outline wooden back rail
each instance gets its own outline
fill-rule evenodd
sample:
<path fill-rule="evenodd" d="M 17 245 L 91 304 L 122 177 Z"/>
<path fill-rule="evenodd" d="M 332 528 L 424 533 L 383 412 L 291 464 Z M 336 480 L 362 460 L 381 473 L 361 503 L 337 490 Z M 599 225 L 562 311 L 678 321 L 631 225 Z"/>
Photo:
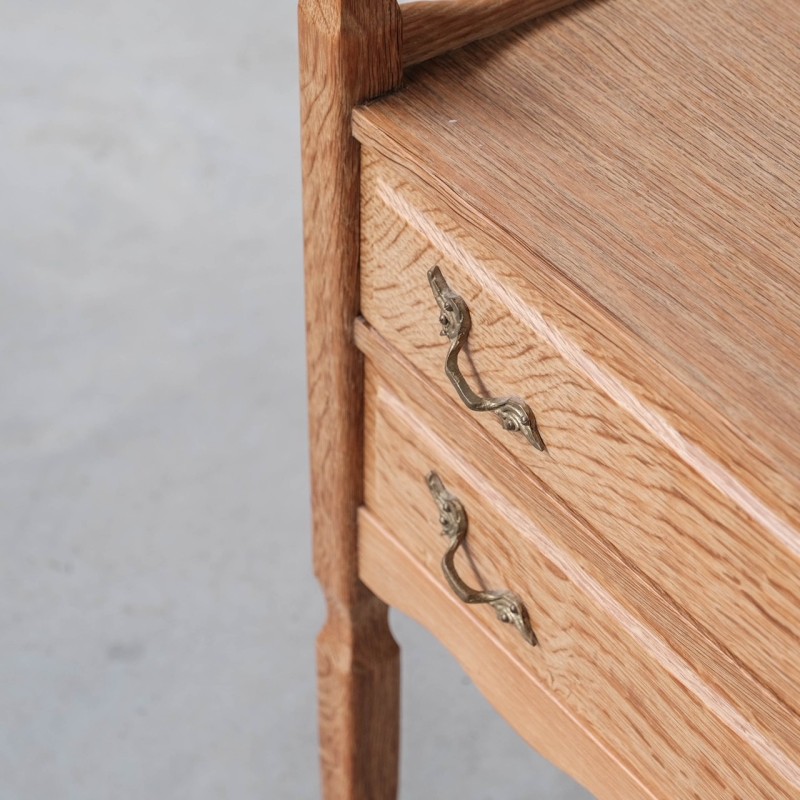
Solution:
<path fill-rule="evenodd" d="M 574 2 L 574 0 L 417 0 L 400 6 L 402 15 L 403 35 L 402 55 L 404 67 L 409 67 L 480 39 L 489 37 Z"/>
<path fill-rule="evenodd" d="M 438 0 L 399 5 L 395 0 L 299 0 L 304 229 L 309 404 L 315 571 L 325 595 L 329 615 L 318 639 L 318 685 L 323 794 L 329 800 L 395 800 L 399 727 L 399 653 L 388 626 L 387 609 L 359 580 L 357 558 L 357 514 L 363 492 L 362 435 L 363 364 L 353 340 L 353 323 L 359 311 L 359 147 L 351 132 L 352 107 L 400 87 L 403 68 L 501 31 L 566 4 L 570 0 Z"/>

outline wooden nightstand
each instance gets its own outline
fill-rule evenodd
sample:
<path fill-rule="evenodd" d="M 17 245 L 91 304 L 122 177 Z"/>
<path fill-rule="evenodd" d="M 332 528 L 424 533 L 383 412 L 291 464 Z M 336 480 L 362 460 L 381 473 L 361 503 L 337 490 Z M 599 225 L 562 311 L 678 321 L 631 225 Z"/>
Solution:
<path fill-rule="evenodd" d="M 387 626 L 387 603 L 420 620 L 450 649 L 493 704 L 534 747 L 602 798 L 800 798 L 800 5 L 746 0 L 699 7 L 684 0 L 582 2 L 531 20 L 566 3 L 446 0 L 397 6 L 393 0 L 308 0 L 300 6 L 302 70 L 308 345 L 316 568 L 330 612 L 318 646 L 322 756 L 325 797 L 383 800 L 397 794 L 398 651 Z"/>

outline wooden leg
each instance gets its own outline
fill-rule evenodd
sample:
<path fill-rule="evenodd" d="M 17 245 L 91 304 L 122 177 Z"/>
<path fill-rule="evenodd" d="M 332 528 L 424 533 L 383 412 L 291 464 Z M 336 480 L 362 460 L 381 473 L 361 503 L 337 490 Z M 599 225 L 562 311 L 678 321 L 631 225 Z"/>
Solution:
<path fill-rule="evenodd" d="M 323 792 L 324 800 L 396 800 L 398 777 L 399 727 L 399 649 L 388 627 L 388 608 L 365 588 L 361 587 L 357 604 L 349 609 L 333 609 L 317 641 L 319 693 L 319 713 Z"/>
<path fill-rule="evenodd" d="M 315 571 L 326 594 L 329 618 L 318 640 L 318 651 L 323 787 L 325 800 L 396 800 L 399 703 L 399 652 L 388 628 L 386 607 L 358 581 L 356 513 L 362 497 L 363 371 L 361 357 L 352 340 L 352 324 L 359 310 L 359 149 L 349 130 L 353 105 L 395 88 L 400 83 L 400 15 L 396 0 L 300 0 L 299 7 L 308 367 Z"/>

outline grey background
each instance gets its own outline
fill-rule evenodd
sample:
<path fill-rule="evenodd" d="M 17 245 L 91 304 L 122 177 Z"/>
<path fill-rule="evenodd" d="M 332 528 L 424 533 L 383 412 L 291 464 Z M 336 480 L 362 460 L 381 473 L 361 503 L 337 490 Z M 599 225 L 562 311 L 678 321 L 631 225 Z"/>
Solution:
<path fill-rule="evenodd" d="M 295 7 L 291 0 L 199 1 L 1 0 L 0 22 L 0 800 L 75 800 L 317 798 L 314 641 L 325 611 L 310 569 L 303 336 Z M 392 622 L 404 652 L 403 798 L 576 798 L 588 796 L 532 753 L 488 707 L 453 661 L 428 634 L 397 615 Z"/>

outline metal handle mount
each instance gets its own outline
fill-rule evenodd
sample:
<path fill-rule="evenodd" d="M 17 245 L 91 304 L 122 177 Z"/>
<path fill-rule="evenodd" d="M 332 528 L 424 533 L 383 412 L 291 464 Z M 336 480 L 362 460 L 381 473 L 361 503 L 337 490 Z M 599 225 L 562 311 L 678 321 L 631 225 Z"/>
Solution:
<path fill-rule="evenodd" d="M 463 505 L 458 498 L 448 492 L 437 473 L 431 471 L 427 477 L 427 485 L 439 510 L 442 534 L 449 539 L 450 544 L 442 559 L 442 567 L 445 578 L 456 595 L 465 603 L 476 604 L 486 603 L 492 606 L 500 622 L 513 624 L 528 643 L 534 646 L 538 643 L 536 636 L 531 627 L 527 611 L 521 600 L 511 591 L 495 591 L 477 590 L 470 587 L 459 577 L 454 564 L 455 554 L 466 538 L 468 527 L 467 516 Z"/>
<path fill-rule="evenodd" d="M 473 391 L 463 376 L 458 365 L 458 354 L 466 343 L 471 327 L 471 320 L 469 310 L 464 300 L 449 287 L 439 267 L 435 266 L 428 271 L 428 279 L 440 311 L 441 334 L 448 337 L 451 342 L 445 362 L 445 372 L 461 399 L 471 411 L 491 411 L 497 416 L 505 430 L 522 433 L 535 448 L 541 451 L 545 451 L 545 444 L 538 430 L 534 414 L 526 402 L 516 397 L 496 398 L 483 398 Z"/>

